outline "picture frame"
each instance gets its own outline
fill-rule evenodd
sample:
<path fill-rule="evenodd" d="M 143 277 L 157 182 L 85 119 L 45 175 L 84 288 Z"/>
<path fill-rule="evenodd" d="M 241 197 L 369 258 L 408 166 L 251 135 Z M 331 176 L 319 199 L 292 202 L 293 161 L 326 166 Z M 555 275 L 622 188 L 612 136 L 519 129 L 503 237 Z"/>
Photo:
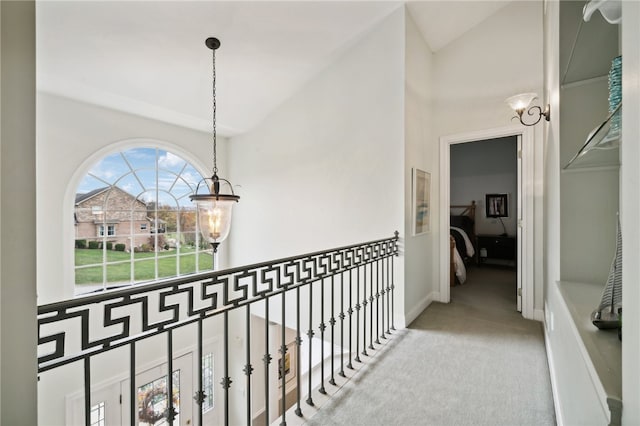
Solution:
<path fill-rule="evenodd" d="M 416 168 L 412 169 L 412 197 L 413 235 L 416 236 L 430 232 L 431 216 L 430 189 L 431 182 L 430 173 Z"/>
<path fill-rule="evenodd" d="M 284 370 L 285 378 L 285 383 L 288 383 L 296 377 L 296 370 L 297 348 L 295 341 L 287 344 L 287 351 L 284 358 L 284 368 L 283 367 L 283 360 L 282 355 L 278 360 L 278 386 L 282 388 L 282 375 Z"/>
<path fill-rule="evenodd" d="M 508 194 L 504 193 L 496 193 L 494 194 L 486 194 L 485 199 L 485 210 L 487 218 L 494 218 L 509 217 Z"/>

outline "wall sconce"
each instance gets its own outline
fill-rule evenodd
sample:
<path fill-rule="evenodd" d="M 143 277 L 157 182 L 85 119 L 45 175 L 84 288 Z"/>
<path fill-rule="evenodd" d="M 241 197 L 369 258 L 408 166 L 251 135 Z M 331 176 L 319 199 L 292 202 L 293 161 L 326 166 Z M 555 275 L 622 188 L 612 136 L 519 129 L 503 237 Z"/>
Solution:
<path fill-rule="evenodd" d="M 536 105 L 529 107 L 532 101 L 537 98 L 537 93 L 523 93 L 508 98 L 504 101 L 518 114 L 511 119 L 518 118 L 523 125 L 528 126 L 532 126 L 538 123 L 544 117 L 546 121 L 550 121 L 550 104 L 546 105 L 544 110 L 539 106 Z M 538 115 L 537 120 L 531 123 L 527 123 L 523 121 L 523 114 L 527 109 L 527 115 L 532 116 Z"/>

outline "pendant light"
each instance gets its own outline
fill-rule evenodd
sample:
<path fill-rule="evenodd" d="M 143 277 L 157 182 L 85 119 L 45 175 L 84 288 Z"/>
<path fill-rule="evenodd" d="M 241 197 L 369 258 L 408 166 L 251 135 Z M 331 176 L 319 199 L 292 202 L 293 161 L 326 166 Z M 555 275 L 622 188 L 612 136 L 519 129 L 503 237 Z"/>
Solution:
<path fill-rule="evenodd" d="M 208 48 L 212 50 L 213 63 L 212 84 L 213 91 L 212 116 L 212 132 L 213 162 L 212 177 L 204 180 L 199 183 L 194 194 L 190 196 L 191 201 L 195 203 L 197 207 L 198 222 L 201 234 L 206 241 L 211 244 L 215 254 L 220 243 L 226 239 L 230 230 L 233 205 L 238 202 L 240 197 L 234 194 L 232 185 L 229 181 L 218 176 L 216 149 L 216 81 L 215 52 L 220 46 L 220 41 L 212 37 L 207 39 L 205 43 Z M 209 193 L 199 194 L 200 185 L 205 181 Z M 229 193 L 220 192 L 222 187 L 228 189 Z"/>

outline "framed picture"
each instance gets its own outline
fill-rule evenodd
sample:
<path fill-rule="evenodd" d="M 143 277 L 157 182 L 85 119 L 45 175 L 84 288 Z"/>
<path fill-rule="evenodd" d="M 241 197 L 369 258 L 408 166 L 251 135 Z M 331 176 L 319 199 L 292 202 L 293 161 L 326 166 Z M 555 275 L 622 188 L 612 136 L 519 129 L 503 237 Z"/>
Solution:
<path fill-rule="evenodd" d="M 416 168 L 413 169 L 412 195 L 413 229 L 413 235 L 418 235 L 430 232 L 430 175 L 429 173 Z"/>
<path fill-rule="evenodd" d="M 508 194 L 486 194 L 485 198 L 486 212 L 486 217 L 488 218 L 509 217 L 508 202 Z"/>
<path fill-rule="evenodd" d="M 278 363 L 278 379 L 279 387 L 283 386 L 282 385 L 282 376 L 284 372 L 285 378 L 285 382 L 288 383 L 296 377 L 296 367 L 297 346 L 294 341 L 287 345 L 287 351 L 284 358 L 284 363 L 282 357 L 279 358 Z"/>

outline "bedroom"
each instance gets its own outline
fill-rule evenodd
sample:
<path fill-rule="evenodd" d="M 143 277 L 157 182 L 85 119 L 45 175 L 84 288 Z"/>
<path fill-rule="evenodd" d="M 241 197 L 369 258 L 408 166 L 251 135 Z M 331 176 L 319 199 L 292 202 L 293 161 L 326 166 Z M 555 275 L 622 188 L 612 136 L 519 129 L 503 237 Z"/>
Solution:
<path fill-rule="evenodd" d="M 518 185 L 518 136 L 505 137 L 451 145 L 450 162 L 450 190 L 451 260 L 451 299 L 469 297 L 471 292 L 504 302 L 504 308 L 521 311 L 521 302 L 518 296 L 518 284 L 519 280 L 517 255 L 519 206 Z"/>

